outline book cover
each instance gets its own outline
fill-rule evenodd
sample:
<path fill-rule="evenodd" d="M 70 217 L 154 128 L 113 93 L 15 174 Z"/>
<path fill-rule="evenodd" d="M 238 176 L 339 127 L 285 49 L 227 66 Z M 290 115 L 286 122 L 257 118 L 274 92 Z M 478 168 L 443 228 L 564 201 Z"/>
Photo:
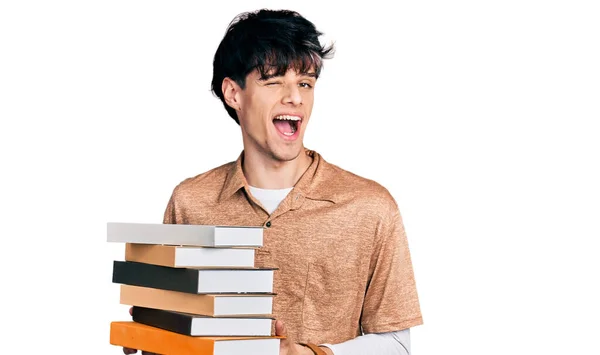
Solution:
<path fill-rule="evenodd" d="M 267 337 L 193 337 L 131 321 L 112 322 L 110 326 L 110 344 L 122 347 L 126 347 L 166 355 L 237 355 L 241 354 L 248 355 L 279 355 L 280 337 L 271 336 Z"/>
<path fill-rule="evenodd" d="M 223 248 L 161 245 L 130 243 L 126 243 L 125 254 L 125 260 L 171 267 L 198 268 L 254 268 L 255 248 Z"/>
<path fill-rule="evenodd" d="M 273 276 L 275 269 L 271 268 L 236 269 L 205 269 L 175 268 L 136 262 L 114 260 L 113 265 L 113 275 L 112 282 L 122 284 L 199 294 L 220 293 L 273 293 Z"/>
<path fill-rule="evenodd" d="M 126 305 L 137 306 L 182 312 L 210 316 L 271 316 L 273 311 L 273 302 L 274 294 L 196 294 L 129 285 L 120 285 L 120 303 Z"/>
<path fill-rule="evenodd" d="M 149 244 L 180 245 L 214 247 L 261 247 L 263 244 L 263 227 L 239 226 L 215 226 L 205 225 L 171 224 L 131 223 L 109 222 L 107 225 L 107 242 Z"/>
<path fill-rule="evenodd" d="M 273 318 L 265 317 L 212 317 L 145 307 L 134 306 L 132 312 L 132 320 L 136 322 L 152 326 L 190 336 L 271 336 L 271 331 Z"/>

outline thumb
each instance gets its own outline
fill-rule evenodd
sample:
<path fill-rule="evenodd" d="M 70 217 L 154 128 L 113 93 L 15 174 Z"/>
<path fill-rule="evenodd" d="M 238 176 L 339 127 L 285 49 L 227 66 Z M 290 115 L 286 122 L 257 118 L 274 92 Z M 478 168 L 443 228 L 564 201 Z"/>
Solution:
<path fill-rule="evenodd" d="M 285 327 L 282 321 L 280 320 L 276 320 L 275 327 L 275 332 L 277 336 L 286 336 L 287 334 Z"/>
<path fill-rule="evenodd" d="M 133 307 L 130 307 L 129 310 L 129 314 L 132 315 L 132 313 Z"/>

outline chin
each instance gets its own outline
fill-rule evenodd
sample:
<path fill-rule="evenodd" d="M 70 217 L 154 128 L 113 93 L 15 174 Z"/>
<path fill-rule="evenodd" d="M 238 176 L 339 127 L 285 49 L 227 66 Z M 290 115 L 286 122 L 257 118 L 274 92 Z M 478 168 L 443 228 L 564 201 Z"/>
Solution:
<path fill-rule="evenodd" d="M 304 149 L 301 144 L 299 147 L 287 147 L 286 149 L 282 149 L 273 151 L 271 151 L 271 154 L 275 160 L 286 162 L 291 161 L 297 158 L 304 150 Z"/>

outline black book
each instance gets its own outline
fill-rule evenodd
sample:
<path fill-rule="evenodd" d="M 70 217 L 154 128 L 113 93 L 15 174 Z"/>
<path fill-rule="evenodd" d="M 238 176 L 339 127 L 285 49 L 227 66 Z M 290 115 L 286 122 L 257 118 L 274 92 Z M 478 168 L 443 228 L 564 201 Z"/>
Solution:
<path fill-rule="evenodd" d="M 159 289 L 199 294 L 273 293 L 273 275 L 275 268 L 230 269 L 205 269 L 177 268 L 130 261 L 118 261 L 114 260 L 112 283 L 124 284 Z"/>
<path fill-rule="evenodd" d="M 271 336 L 271 330 L 272 318 L 264 317 L 213 317 L 142 307 L 134 306 L 132 312 L 132 320 L 139 323 L 190 336 Z"/>

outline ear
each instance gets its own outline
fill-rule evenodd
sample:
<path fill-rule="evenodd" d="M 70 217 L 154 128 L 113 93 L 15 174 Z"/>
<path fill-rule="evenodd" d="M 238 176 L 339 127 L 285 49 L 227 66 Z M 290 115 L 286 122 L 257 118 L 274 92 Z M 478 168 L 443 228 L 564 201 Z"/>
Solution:
<path fill-rule="evenodd" d="M 232 108 L 238 112 L 241 108 L 241 102 L 240 93 L 242 90 L 240 86 L 233 80 L 227 77 L 222 81 L 222 90 L 224 97 L 225 102 Z"/>

